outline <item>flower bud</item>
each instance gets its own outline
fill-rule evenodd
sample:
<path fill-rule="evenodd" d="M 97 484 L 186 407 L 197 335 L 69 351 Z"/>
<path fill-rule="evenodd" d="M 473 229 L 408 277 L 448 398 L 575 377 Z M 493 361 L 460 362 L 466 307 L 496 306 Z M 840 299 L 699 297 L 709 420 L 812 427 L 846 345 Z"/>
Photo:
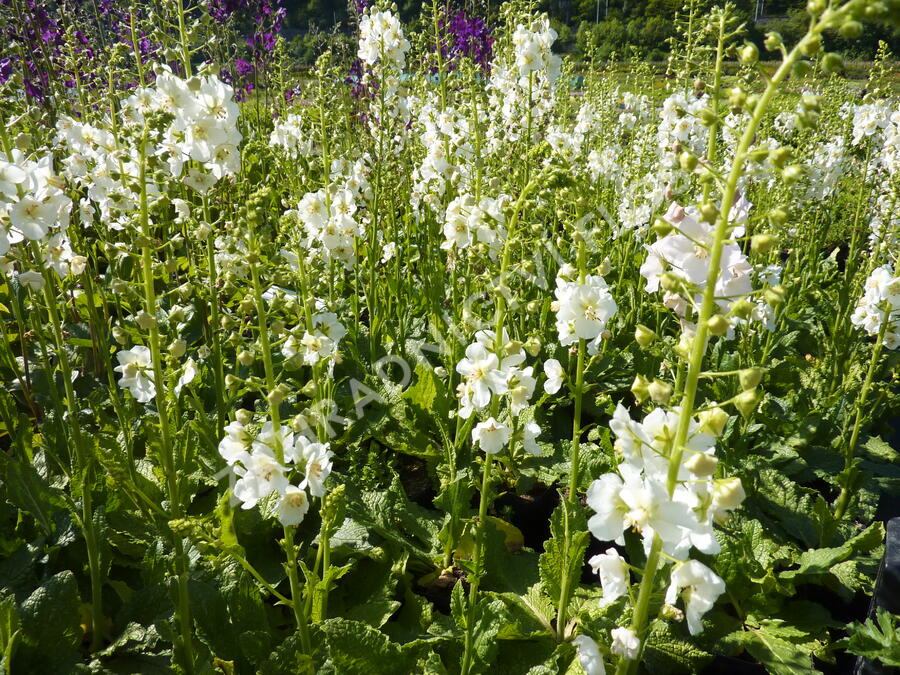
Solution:
<path fill-rule="evenodd" d="M 303 413 L 299 413 L 293 417 L 291 421 L 291 426 L 292 430 L 296 433 L 300 433 L 310 428 L 310 424 L 306 417 Z"/>
<path fill-rule="evenodd" d="M 315 395 L 316 391 L 316 386 L 314 380 L 309 380 L 304 386 L 301 390 L 301 393 L 307 397 L 311 398 Z"/>
<path fill-rule="evenodd" d="M 676 291 L 682 286 L 682 279 L 677 275 L 671 272 L 666 272 L 660 276 L 660 284 L 663 289 L 672 292 Z"/>
<path fill-rule="evenodd" d="M 239 310 L 243 315 L 248 316 L 253 314 L 255 310 L 255 303 L 253 298 L 248 295 L 243 298 L 239 304 Z"/>
<path fill-rule="evenodd" d="M 739 50 L 739 58 L 742 63 L 747 64 L 753 64 L 759 59 L 759 51 L 755 44 L 751 43 L 747 43 Z"/>
<path fill-rule="evenodd" d="M 175 358 L 179 358 L 185 354 L 187 345 L 183 339 L 177 339 L 168 346 L 167 350 L 169 354 Z"/>
<path fill-rule="evenodd" d="M 679 155 L 679 162 L 682 169 L 687 172 L 693 172 L 696 168 L 698 164 L 698 160 L 696 156 L 686 150 Z"/>
<path fill-rule="evenodd" d="M 693 341 L 693 335 L 682 333 L 679 339 L 679 341 L 675 348 L 676 353 L 684 360 L 689 360 Z"/>
<path fill-rule="evenodd" d="M 631 391 L 634 396 L 636 401 L 639 405 L 650 396 L 649 391 L 649 381 L 644 376 L 639 374 L 636 377 L 631 387 Z"/>
<path fill-rule="evenodd" d="M 811 57 L 816 55 L 822 48 L 822 40 L 820 36 L 816 36 L 807 42 L 802 43 L 801 50 L 804 56 Z"/>
<path fill-rule="evenodd" d="M 757 367 L 751 367 L 739 371 L 738 376 L 740 384 L 743 390 L 750 390 L 755 388 L 760 382 L 764 373 L 764 369 Z"/>
<path fill-rule="evenodd" d="M 136 318 L 136 322 L 141 329 L 148 330 L 154 326 L 156 322 L 154 317 L 149 314 L 145 311 L 141 310 L 138 314 Z"/>
<path fill-rule="evenodd" d="M 533 357 L 537 357 L 541 350 L 542 346 L 540 339 L 535 336 L 531 336 L 526 342 L 524 346 L 525 349 L 528 354 Z"/>
<path fill-rule="evenodd" d="M 815 16 L 821 14 L 825 10 L 826 6 L 825 0 L 808 0 L 807 7 L 807 11 L 811 14 Z"/>
<path fill-rule="evenodd" d="M 751 238 L 751 247 L 752 251 L 763 254 L 768 253 L 777 244 L 777 239 L 773 236 L 766 233 L 753 235 Z"/>
<path fill-rule="evenodd" d="M 512 340 L 503 346 L 504 353 L 508 356 L 519 354 L 522 349 L 523 344 L 519 341 L 515 340 Z"/>
<path fill-rule="evenodd" d="M 249 350 L 243 350 L 237 355 L 237 359 L 240 364 L 244 366 L 249 366 L 253 364 L 254 360 L 254 356 Z"/>
<path fill-rule="evenodd" d="M 714 474 L 718 464 L 718 460 L 715 456 L 700 452 L 694 452 L 684 463 L 685 468 L 697 477 L 707 477 Z"/>
<path fill-rule="evenodd" d="M 199 239 L 204 240 L 210 235 L 211 231 L 211 227 L 206 223 L 200 223 L 196 230 L 196 234 Z"/>
<path fill-rule="evenodd" d="M 668 604 L 664 604 L 660 611 L 660 617 L 665 620 L 669 621 L 680 622 L 684 620 L 684 615 L 683 611 L 672 605 Z"/>
<path fill-rule="evenodd" d="M 733 303 L 729 313 L 739 319 L 747 320 L 751 315 L 755 307 L 753 303 L 746 298 L 741 298 Z"/>
<path fill-rule="evenodd" d="M 442 379 L 446 378 L 448 374 L 447 370 L 441 366 L 436 366 L 433 371 L 436 376 Z"/>
<path fill-rule="evenodd" d="M 839 54 L 831 52 L 824 55 L 821 62 L 823 68 L 826 72 L 835 73 L 842 71 L 844 67 L 843 60 Z"/>
<path fill-rule="evenodd" d="M 711 317 L 707 322 L 708 329 L 711 334 L 720 336 L 726 334 L 729 328 L 729 321 L 723 316 L 718 314 Z"/>
<path fill-rule="evenodd" d="M 129 339 L 126 331 L 119 326 L 114 326 L 112 329 L 112 335 L 115 341 L 119 344 L 124 346 L 129 343 Z"/>
<path fill-rule="evenodd" d="M 658 337 L 656 333 L 642 324 L 637 324 L 635 331 L 635 339 L 641 348 L 645 348 L 652 344 Z"/>
<path fill-rule="evenodd" d="M 227 374 L 225 378 L 225 384 L 226 388 L 230 389 L 235 388 L 240 385 L 240 380 L 231 374 Z"/>
<path fill-rule="evenodd" d="M 721 435 L 730 417 L 721 407 L 716 406 L 710 409 L 701 412 L 697 414 L 701 424 L 700 430 L 717 437 Z"/>
<path fill-rule="evenodd" d="M 733 400 L 733 403 L 742 416 L 746 418 L 756 409 L 760 398 L 756 389 L 749 389 L 736 396 Z"/>
<path fill-rule="evenodd" d="M 740 478 L 734 477 L 716 480 L 713 490 L 713 504 L 717 507 L 724 510 L 732 510 L 738 507 L 743 502 L 746 497 Z"/>
<path fill-rule="evenodd" d="M 782 36 L 778 32 L 772 31 L 774 32 L 767 33 L 765 38 L 764 45 L 768 51 L 778 51 L 784 44 Z"/>
<path fill-rule="evenodd" d="M 792 69 L 794 76 L 798 78 L 802 78 L 809 74 L 812 68 L 810 62 L 805 60 L 800 60 L 796 61 Z"/>
<path fill-rule="evenodd" d="M 706 202 L 700 206 L 700 214 L 704 221 L 711 224 L 715 222 L 719 214 L 718 208 L 712 202 Z"/>
<path fill-rule="evenodd" d="M 667 405 L 674 391 L 673 386 L 658 379 L 656 379 L 648 386 L 648 393 L 652 401 L 661 405 Z"/>
<path fill-rule="evenodd" d="M 770 222 L 775 225 L 782 225 L 786 222 L 788 218 L 788 214 L 786 210 L 782 208 L 774 208 L 769 211 L 767 215 Z"/>
<path fill-rule="evenodd" d="M 243 425 L 247 425 L 252 421 L 253 417 L 252 412 L 246 409 L 240 408 L 235 411 L 235 417 L 236 421 Z"/>
<path fill-rule="evenodd" d="M 783 286 L 779 285 L 768 288 L 764 291 L 764 297 L 767 303 L 772 306 L 778 306 L 784 301 L 785 293 Z"/>
<path fill-rule="evenodd" d="M 786 166 L 782 172 L 782 178 L 786 184 L 791 185 L 801 178 L 803 174 L 803 166 L 796 164 Z"/>
<path fill-rule="evenodd" d="M 791 152 L 789 148 L 781 146 L 770 151 L 769 156 L 770 162 L 777 168 L 782 168 L 789 160 L 791 156 Z"/>
<path fill-rule="evenodd" d="M 275 406 L 279 405 L 284 399 L 284 393 L 282 389 L 278 386 L 267 395 L 267 401 L 270 405 Z"/>
<path fill-rule="evenodd" d="M 731 107 L 736 108 L 742 108 L 747 100 L 747 94 L 739 87 L 730 88 L 728 95 L 728 100 Z"/>
<path fill-rule="evenodd" d="M 600 264 L 597 269 L 598 274 L 602 276 L 606 276 L 611 270 L 612 265 L 610 260 L 607 256 Z"/>
<path fill-rule="evenodd" d="M 655 219 L 651 229 L 657 236 L 661 238 L 666 236 L 672 232 L 673 226 L 665 219 L 659 217 Z"/>
<path fill-rule="evenodd" d="M 718 119 L 714 111 L 708 108 L 703 108 L 699 113 L 699 117 L 702 124 L 707 127 L 711 126 L 716 123 L 717 119 Z"/>
<path fill-rule="evenodd" d="M 803 108 L 807 110 L 818 111 L 820 110 L 820 97 L 811 93 L 807 93 L 802 96 L 801 101 Z"/>

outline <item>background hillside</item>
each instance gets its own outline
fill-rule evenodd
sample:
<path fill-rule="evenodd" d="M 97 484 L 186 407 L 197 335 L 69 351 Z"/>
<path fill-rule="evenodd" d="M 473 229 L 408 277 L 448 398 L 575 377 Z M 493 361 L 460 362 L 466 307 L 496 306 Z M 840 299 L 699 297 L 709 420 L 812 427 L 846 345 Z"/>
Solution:
<path fill-rule="evenodd" d="M 649 60 L 663 60 L 668 50 L 667 40 L 673 35 L 675 17 L 685 4 L 679 0 L 547 0 L 537 4 L 540 10 L 548 12 L 560 37 L 557 43 L 560 50 L 584 54 L 593 46 L 602 59 L 614 53 L 623 58 L 635 56 Z M 288 38 L 293 41 L 295 54 L 303 61 L 311 57 L 315 33 L 337 32 L 347 34 L 353 30 L 354 2 L 364 6 L 364 0 L 283 0 L 282 4 L 287 11 L 285 27 Z M 781 33 L 787 43 L 793 43 L 802 35 L 808 22 L 804 0 L 737 0 L 735 4 L 748 26 L 748 37 L 762 46 L 763 34 L 773 30 Z M 827 49 L 842 53 L 847 59 L 866 60 L 873 58 L 880 40 L 884 40 L 894 54 L 900 53 L 900 30 L 867 25 L 859 37 L 849 38 L 834 34 L 828 37 Z M 490 26 L 501 3 L 497 0 L 468 0 L 449 3 L 453 9 L 463 9 L 468 14 L 486 17 Z M 397 0 L 399 11 L 406 22 L 419 20 L 430 5 L 429 0 Z"/>

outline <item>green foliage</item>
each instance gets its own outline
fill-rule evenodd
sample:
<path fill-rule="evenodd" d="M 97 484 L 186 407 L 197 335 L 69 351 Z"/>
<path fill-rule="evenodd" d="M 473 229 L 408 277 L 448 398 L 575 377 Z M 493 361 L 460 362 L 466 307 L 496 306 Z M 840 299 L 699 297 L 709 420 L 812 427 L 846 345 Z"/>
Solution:
<path fill-rule="evenodd" d="M 900 618 L 878 606 L 874 619 L 868 619 L 864 623 L 856 622 L 848 626 L 849 636 L 847 643 L 847 650 L 851 653 L 882 664 L 889 667 L 900 667 Z"/>

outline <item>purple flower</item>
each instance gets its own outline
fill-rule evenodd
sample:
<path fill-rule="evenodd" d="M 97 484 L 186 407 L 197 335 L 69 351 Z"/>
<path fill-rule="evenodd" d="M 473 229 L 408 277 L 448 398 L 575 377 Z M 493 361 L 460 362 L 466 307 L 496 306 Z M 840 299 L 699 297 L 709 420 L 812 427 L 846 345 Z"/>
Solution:
<path fill-rule="evenodd" d="M 5 83 L 11 77 L 13 68 L 13 63 L 11 58 L 4 58 L 0 60 L 0 84 Z"/>
<path fill-rule="evenodd" d="M 463 57 L 468 57 L 476 64 L 485 70 L 489 67 L 494 39 L 491 35 L 491 31 L 481 17 L 470 17 L 461 9 L 441 19 L 441 26 L 446 32 L 445 42 L 441 46 L 441 55 L 445 59 L 450 71 L 454 69 L 457 62 Z"/>

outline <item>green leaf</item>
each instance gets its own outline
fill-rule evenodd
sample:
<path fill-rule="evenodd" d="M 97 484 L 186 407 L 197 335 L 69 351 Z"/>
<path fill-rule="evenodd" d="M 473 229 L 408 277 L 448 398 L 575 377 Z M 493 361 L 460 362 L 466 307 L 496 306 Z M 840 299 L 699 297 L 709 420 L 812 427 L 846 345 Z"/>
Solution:
<path fill-rule="evenodd" d="M 545 590 L 551 598 L 559 598 L 563 579 L 578 580 L 584 561 L 585 552 L 590 539 L 583 511 L 580 506 L 574 508 L 564 499 L 551 515 L 550 528 L 552 537 L 544 543 L 544 551 L 539 560 L 540 579 Z"/>
<path fill-rule="evenodd" d="M 870 618 L 864 623 L 855 622 L 847 627 L 850 634 L 846 651 L 873 661 L 879 661 L 886 666 L 900 667 L 900 618 L 880 607 L 876 611 L 876 616 L 874 620 Z"/>
<path fill-rule="evenodd" d="M 1 488 L 7 500 L 15 506 L 28 512 L 37 520 L 43 530 L 48 534 L 52 532 L 53 512 L 65 505 L 64 499 L 59 491 L 52 488 L 38 473 L 32 464 L 21 459 L 15 459 L 0 451 L 0 475 L 3 479 Z"/>
<path fill-rule="evenodd" d="M 5 674 L 10 672 L 12 659 L 20 633 L 20 623 L 16 607 L 15 598 L 11 595 L 5 595 L 0 600 L 0 673 Z"/>
<path fill-rule="evenodd" d="M 655 621 L 651 626 L 647 636 L 643 654 L 646 667 L 651 674 L 686 673 L 698 673 L 714 658 L 711 654 L 700 649 L 690 642 L 677 636 L 669 623 L 662 621 Z"/>
<path fill-rule="evenodd" d="M 820 672 L 813 667 L 812 658 L 812 651 L 807 644 L 797 644 L 786 639 L 775 630 L 769 627 L 763 627 L 745 632 L 742 641 L 747 651 L 753 656 L 773 675 L 809 675 Z"/>
<path fill-rule="evenodd" d="M 325 635 L 329 654 L 336 672 L 348 675 L 371 675 L 371 673 L 410 672 L 415 661 L 396 644 L 391 642 L 385 634 L 361 622 L 340 618 L 324 621 L 320 626 Z"/>
<path fill-rule="evenodd" d="M 83 635 L 80 623 L 80 602 L 75 575 L 67 570 L 57 574 L 42 584 L 21 605 L 19 609 L 21 632 L 21 641 L 16 655 L 15 666 L 17 672 L 30 673 L 55 673 L 72 672 L 80 658 L 79 646 Z"/>

